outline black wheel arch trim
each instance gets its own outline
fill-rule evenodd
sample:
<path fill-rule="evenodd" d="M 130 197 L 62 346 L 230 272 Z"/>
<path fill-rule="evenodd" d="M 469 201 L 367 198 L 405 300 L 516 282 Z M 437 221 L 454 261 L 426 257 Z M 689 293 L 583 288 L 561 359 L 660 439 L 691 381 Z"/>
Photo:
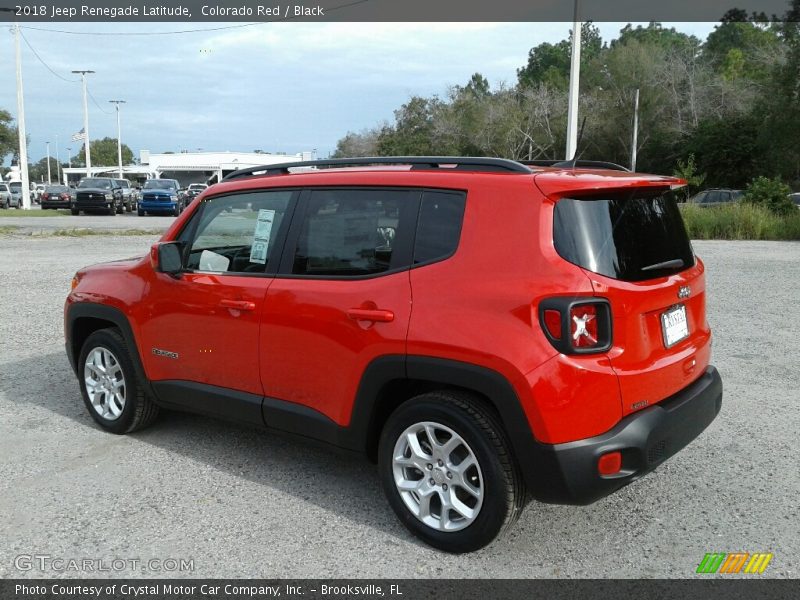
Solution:
<path fill-rule="evenodd" d="M 108 305 L 89 302 L 78 302 L 70 305 L 67 309 L 65 321 L 65 343 L 67 356 L 74 372 L 79 376 L 77 362 L 81 351 L 81 347 L 76 347 L 74 336 L 76 322 L 83 318 L 100 320 L 108 322 L 120 330 L 130 352 L 130 357 L 139 379 L 152 394 L 152 385 L 146 375 L 133 331 L 128 319 L 122 310 Z"/>

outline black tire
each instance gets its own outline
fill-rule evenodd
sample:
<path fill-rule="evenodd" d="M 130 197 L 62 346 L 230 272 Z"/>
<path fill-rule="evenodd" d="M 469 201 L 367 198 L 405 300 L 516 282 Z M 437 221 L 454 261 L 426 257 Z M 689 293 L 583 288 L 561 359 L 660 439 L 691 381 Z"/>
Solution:
<path fill-rule="evenodd" d="M 176 205 L 173 210 L 172 212 L 173 216 L 179 216 L 181 212 L 181 210 L 179 205 Z"/>
<path fill-rule="evenodd" d="M 80 212 L 79 209 L 75 208 L 71 208 L 70 211 L 73 216 L 78 216 Z"/>
<path fill-rule="evenodd" d="M 78 366 L 78 378 L 84 402 L 91 416 L 104 430 L 116 434 L 126 434 L 142 429 L 150 425 L 158 415 L 158 408 L 147 390 L 146 383 L 137 376 L 127 344 L 118 329 L 110 328 L 96 331 L 87 338 L 80 352 Z M 92 405 L 87 392 L 84 371 L 87 357 L 95 348 L 107 348 L 116 358 L 121 368 L 125 382 L 125 406 L 117 419 L 108 419 L 99 414 Z"/>
<path fill-rule="evenodd" d="M 140 208 L 137 208 L 137 213 L 139 217 L 143 217 L 146 214 L 144 210 Z"/>
<path fill-rule="evenodd" d="M 123 214 L 125 210 L 124 204 L 119 203 L 121 204 L 116 205 L 116 214 Z"/>
<path fill-rule="evenodd" d="M 507 532 L 517 520 L 525 504 L 526 493 L 521 475 L 512 454 L 511 447 L 498 417 L 476 397 L 468 393 L 457 391 L 437 391 L 418 396 L 402 404 L 389 418 L 382 431 L 378 451 L 378 466 L 383 487 L 390 504 L 402 523 L 415 535 L 430 545 L 447 552 L 460 553 L 475 551 L 487 545 Z M 393 456 L 396 442 L 407 428 L 428 420 L 445 426 L 457 433 L 470 448 L 478 461 L 483 482 L 483 503 L 472 523 L 457 531 L 441 531 L 425 524 L 412 513 L 402 499 L 395 484 L 393 470 Z"/>

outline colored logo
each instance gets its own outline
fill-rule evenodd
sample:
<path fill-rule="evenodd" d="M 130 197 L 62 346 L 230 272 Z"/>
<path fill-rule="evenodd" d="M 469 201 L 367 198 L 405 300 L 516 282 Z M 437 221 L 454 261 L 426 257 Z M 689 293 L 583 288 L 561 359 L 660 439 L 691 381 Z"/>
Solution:
<path fill-rule="evenodd" d="M 712 574 L 716 573 L 725 574 L 737 574 L 741 573 L 756 574 L 760 574 L 764 572 L 773 557 L 773 553 L 752 553 L 740 552 L 738 553 L 706 553 L 704 557 L 698 566 L 696 572 L 703 574 Z"/>

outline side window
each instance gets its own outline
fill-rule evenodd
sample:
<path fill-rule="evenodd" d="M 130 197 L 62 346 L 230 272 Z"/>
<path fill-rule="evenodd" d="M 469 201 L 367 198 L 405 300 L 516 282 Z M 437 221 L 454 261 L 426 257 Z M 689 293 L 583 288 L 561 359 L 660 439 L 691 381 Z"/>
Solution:
<path fill-rule="evenodd" d="M 717 191 L 712 191 L 707 194 L 705 201 L 705 203 L 717 203 L 723 201 L 721 192 Z"/>
<path fill-rule="evenodd" d="M 284 218 L 293 194 L 289 189 L 238 194 L 214 199 L 204 205 L 193 241 L 188 244 L 186 264 L 187 269 L 199 271 L 245 273 L 249 272 L 260 273 L 265 271 L 267 262 L 274 251 L 275 242 L 284 223 Z"/>
<path fill-rule="evenodd" d="M 414 248 L 414 263 L 418 264 L 443 259 L 454 253 L 459 243 L 466 199 L 465 194 L 460 192 L 450 192 L 426 191 L 423 195 L 419 216 Z"/>
<path fill-rule="evenodd" d="M 305 217 L 301 227 L 292 265 L 292 273 L 301 275 L 348 276 L 359 276 L 375 274 L 408 265 L 410 261 L 397 250 L 401 241 L 407 240 L 410 234 L 409 225 L 413 220 L 417 204 L 418 193 L 399 190 L 343 189 L 337 190 L 315 190 L 310 193 Z"/>

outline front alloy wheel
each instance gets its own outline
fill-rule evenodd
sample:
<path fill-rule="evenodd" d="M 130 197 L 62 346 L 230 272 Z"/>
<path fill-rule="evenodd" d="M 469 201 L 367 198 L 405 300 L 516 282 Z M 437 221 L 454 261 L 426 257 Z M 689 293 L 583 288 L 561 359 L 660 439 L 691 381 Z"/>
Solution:
<path fill-rule="evenodd" d="M 143 428 L 152 423 L 158 413 L 158 408 L 150 394 L 147 381 L 137 372 L 128 344 L 118 329 L 110 328 L 96 331 L 88 336 L 81 349 L 77 362 L 79 379 L 84 402 L 92 418 L 105 430 L 117 434 L 129 433 Z"/>
<path fill-rule="evenodd" d="M 126 387 L 124 374 L 118 359 L 111 351 L 103 347 L 96 347 L 87 355 L 84 365 L 84 377 L 87 396 L 92 407 L 100 416 L 109 421 L 113 421 L 119 418 L 125 408 L 126 398 Z"/>

